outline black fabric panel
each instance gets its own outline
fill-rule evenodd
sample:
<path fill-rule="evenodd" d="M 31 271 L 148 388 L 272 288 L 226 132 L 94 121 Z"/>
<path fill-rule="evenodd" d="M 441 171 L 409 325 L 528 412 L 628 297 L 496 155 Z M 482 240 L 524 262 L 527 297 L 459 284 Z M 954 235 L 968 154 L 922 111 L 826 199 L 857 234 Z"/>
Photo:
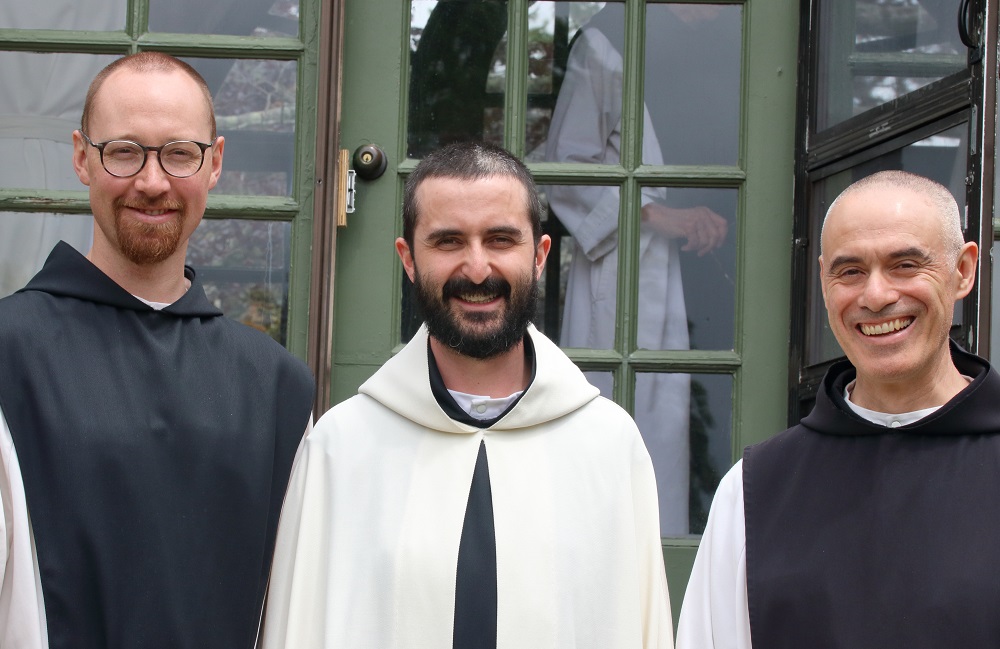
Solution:
<path fill-rule="evenodd" d="M 456 578 L 455 617 L 452 646 L 456 649 L 495 649 L 497 637 L 497 601 L 496 544 L 490 481 L 485 443 L 481 443 L 471 485 L 459 549 Z"/>
<path fill-rule="evenodd" d="M 874 425 L 847 411 L 842 389 L 853 377 L 854 369 L 842 364 L 831 369 L 812 413 L 799 425 L 745 451 L 743 468 L 746 526 L 747 586 L 753 647 L 770 649 L 795 648 L 994 648 L 1000 645 L 1000 520 L 992 513 L 1000 510 L 1000 432 L 996 412 L 1000 397 L 1000 377 L 985 362 L 954 347 L 953 356 L 962 373 L 975 377 L 973 383 L 937 412 L 916 423 L 895 429 Z"/>
<path fill-rule="evenodd" d="M 293 457 L 309 418 L 314 388 L 309 370 L 266 335 L 226 318 L 210 304 L 196 280 L 182 299 L 159 313 L 132 297 L 69 247 L 61 243 L 37 277 L 23 290 L 0 303 L 0 404 L 11 431 L 22 472 L 37 550 L 51 649 L 252 647 L 265 590 L 279 515 Z"/>

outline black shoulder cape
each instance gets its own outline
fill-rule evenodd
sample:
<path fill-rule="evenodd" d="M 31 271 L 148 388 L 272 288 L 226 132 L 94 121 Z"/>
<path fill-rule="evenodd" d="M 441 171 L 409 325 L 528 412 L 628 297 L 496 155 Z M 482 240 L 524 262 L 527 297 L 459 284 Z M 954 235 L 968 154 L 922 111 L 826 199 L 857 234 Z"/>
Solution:
<path fill-rule="evenodd" d="M 0 407 L 11 431 L 24 482 L 40 571 L 51 648 L 252 648 L 270 567 L 278 518 L 294 455 L 309 418 L 314 388 L 309 369 L 264 334 L 224 317 L 208 300 L 190 268 L 185 270 L 193 285 L 180 300 L 157 312 L 125 291 L 69 246 L 61 242 L 26 288 L 0 302 Z"/>
<path fill-rule="evenodd" d="M 952 346 L 952 356 L 961 373 L 975 378 L 969 386 L 933 414 L 908 426 L 889 428 L 875 425 L 854 414 L 843 399 L 844 388 L 857 374 L 847 361 L 832 366 L 820 387 L 814 410 L 795 427 L 745 451 L 743 469 L 746 524 L 747 589 L 753 646 L 770 649 L 791 648 L 994 648 L 1000 645 L 1000 482 L 1000 375 L 984 360 Z"/>

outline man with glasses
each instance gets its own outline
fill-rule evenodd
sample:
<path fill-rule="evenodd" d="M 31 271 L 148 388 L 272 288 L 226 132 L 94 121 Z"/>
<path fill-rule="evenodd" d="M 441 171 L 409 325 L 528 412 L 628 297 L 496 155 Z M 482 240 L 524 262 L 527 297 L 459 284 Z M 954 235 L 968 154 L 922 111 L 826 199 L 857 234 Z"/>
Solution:
<path fill-rule="evenodd" d="M 257 634 L 280 508 L 295 452 L 308 426 L 314 387 L 308 369 L 267 336 L 227 318 L 209 302 L 192 269 L 184 266 L 188 240 L 204 215 L 208 192 L 219 179 L 225 141 L 216 134 L 210 92 L 199 74 L 183 62 L 160 53 L 144 52 L 117 60 L 100 73 L 89 87 L 80 130 L 73 134 L 75 172 L 89 189 L 95 227 L 93 246 L 85 258 L 64 242 L 56 245 L 41 271 L 20 292 L 0 301 L 0 491 L 4 503 L 0 549 L 0 646 L 34 649 L 65 647 L 251 647 Z"/>

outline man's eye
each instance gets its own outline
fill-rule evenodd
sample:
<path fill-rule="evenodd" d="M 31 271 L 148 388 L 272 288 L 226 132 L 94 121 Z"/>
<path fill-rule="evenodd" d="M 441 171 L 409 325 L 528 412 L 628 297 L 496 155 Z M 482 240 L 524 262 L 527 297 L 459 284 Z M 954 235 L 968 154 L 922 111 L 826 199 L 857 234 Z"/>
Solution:
<path fill-rule="evenodd" d="M 141 156 L 141 151 L 133 147 L 122 145 L 110 145 L 105 148 L 105 155 L 120 160 L 124 160 Z"/>

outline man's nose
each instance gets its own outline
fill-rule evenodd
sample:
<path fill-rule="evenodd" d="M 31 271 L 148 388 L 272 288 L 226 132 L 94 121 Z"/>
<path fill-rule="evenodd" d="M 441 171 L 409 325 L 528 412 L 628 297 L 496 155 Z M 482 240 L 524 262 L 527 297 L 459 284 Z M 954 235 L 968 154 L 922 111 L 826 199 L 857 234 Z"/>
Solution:
<path fill-rule="evenodd" d="M 478 284 L 481 283 L 491 276 L 492 272 L 491 262 L 489 254 L 485 247 L 481 243 L 475 242 L 467 246 L 465 259 L 462 270 L 463 274 L 471 281 Z"/>
<path fill-rule="evenodd" d="M 890 278 L 880 271 L 871 271 L 866 279 L 864 287 L 858 304 L 873 312 L 879 312 L 885 307 L 894 303 L 899 300 L 899 292 Z"/>
<path fill-rule="evenodd" d="M 135 176 L 135 185 L 138 190 L 149 195 L 157 195 L 167 192 L 170 186 L 170 177 L 163 169 L 159 160 L 159 153 L 154 151 L 149 151 L 143 166 Z"/>

